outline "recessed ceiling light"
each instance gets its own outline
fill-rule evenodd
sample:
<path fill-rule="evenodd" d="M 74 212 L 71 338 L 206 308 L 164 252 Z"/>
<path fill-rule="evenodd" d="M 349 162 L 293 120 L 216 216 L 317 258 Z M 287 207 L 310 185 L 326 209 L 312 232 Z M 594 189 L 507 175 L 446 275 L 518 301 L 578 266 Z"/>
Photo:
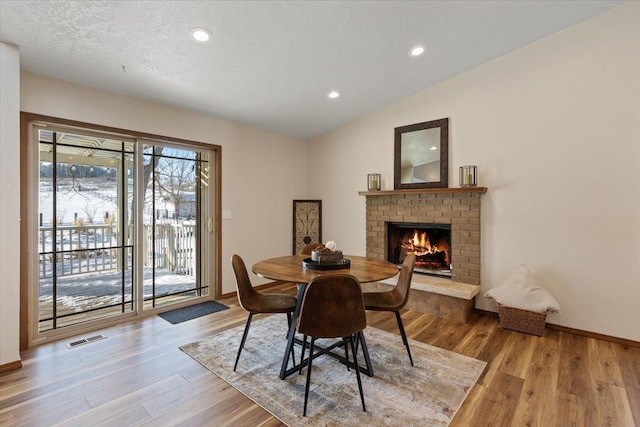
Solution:
<path fill-rule="evenodd" d="M 410 56 L 418 56 L 424 53 L 425 49 L 425 47 L 423 46 L 416 46 L 412 48 L 409 53 Z"/>
<path fill-rule="evenodd" d="M 433 146 L 429 149 L 433 150 L 437 150 L 439 148 L 437 146 Z"/>
<path fill-rule="evenodd" d="M 332 91 L 327 94 L 327 97 L 331 99 L 335 99 L 339 97 L 340 95 L 340 93 L 336 91 Z"/>
<path fill-rule="evenodd" d="M 205 43 L 209 41 L 211 37 L 211 33 L 209 30 L 202 28 L 197 27 L 190 30 L 189 31 L 189 37 L 194 41 L 200 43 Z"/>

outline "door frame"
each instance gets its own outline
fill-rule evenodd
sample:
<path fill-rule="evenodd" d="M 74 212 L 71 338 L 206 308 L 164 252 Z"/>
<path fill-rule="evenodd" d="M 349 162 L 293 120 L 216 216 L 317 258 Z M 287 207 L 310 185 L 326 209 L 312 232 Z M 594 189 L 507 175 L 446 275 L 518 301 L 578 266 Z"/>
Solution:
<path fill-rule="evenodd" d="M 222 147 L 218 145 L 117 128 L 21 111 L 20 116 L 20 161 L 21 165 L 20 172 L 20 209 L 22 221 L 20 223 L 21 240 L 20 245 L 20 351 L 26 350 L 33 342 L 31 322 L 32 316 L 30 306 L 30 289 L 34 279 L 30 261 L 34 257 L 33 236 L 33 218 L 37 218 L 37 212 L 33 212 L 32 194 L 33 182 L 32 174 L 33 168 L 31 164 L 33 150 L 37 150 L 32 143 L 32 124 L 49 124 L 75 128 L 83 130 L 124 135 L 140 140 L 163 141 L 172 144 L 199 147 L 212 151 L 213 155 L 211 162 L 212 171 L 210 179 L 212 208 L 211 206 L 213 242 L 208 260 L 211 264 L 209 295 L 205 298 L 151 310 L 142 310 L 128 316 L 136 318 L 154 315 L 160 312 L 220 297 L 222 293 L 221 232 L 221 169 Z M 76 335 L 80 332 L 87 332 L 97 328 L 92 323 L 81 327 L 69 327 L 68 332 L 56 332 L 55 339 Z M 112 323 L 121 323 L 123 316 L 118 316 Z M 98 328 L 110 325 L 109 320 L 105 320 Z M 46 337 L 38 338 L 38 343 L 47 341 Z"/>

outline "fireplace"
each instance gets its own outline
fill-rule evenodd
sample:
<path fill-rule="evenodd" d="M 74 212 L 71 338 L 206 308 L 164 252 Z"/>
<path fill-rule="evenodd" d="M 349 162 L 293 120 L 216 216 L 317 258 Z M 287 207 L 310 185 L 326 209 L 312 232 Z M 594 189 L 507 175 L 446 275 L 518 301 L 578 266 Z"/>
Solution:
<path fill-rule="evenodd" d="M 442 276 L 451 277 L 451 224 L 425 223 L 387 222 L 387 259 L 400 266 L 407 255 L 413 252 L 416 256 L 416 261 L 414 272 Z"/>
<path fill-rule="evenodd" d="M 464 188 L 439 188 L 412 190 L 374 191 L 361 192 L 360 194 L 366 196 L 366 256 L 374 258 L 389 260 L 388 223 L 433 224 L 440 225 L 445 224 L 450 227 L 450 238 L 451 248 L 449 253 L 450 263 L 453 267 L 450 271 L 451 281 L 465 284 L 480 285 L 481 271 L 480 267 L 481 253 L 481 196 L 487 191 L 487 187 L 468 187 Z M 426 275 L 416 275 L 416 280 L 432 280 Z"/>

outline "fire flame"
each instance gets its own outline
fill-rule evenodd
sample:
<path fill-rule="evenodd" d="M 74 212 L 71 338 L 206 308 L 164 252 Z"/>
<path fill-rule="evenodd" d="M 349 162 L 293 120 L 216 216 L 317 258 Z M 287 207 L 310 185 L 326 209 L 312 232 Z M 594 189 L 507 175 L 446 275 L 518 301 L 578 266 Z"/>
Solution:
<path fill-rule="evenodd" d="M 413 253 L 417 256 L 423 256 L 429 254 L 434 254 L 439 251 L 437 245 L 431 245 L 428 238 L 427 233 L 419 233 L 415 230 L 413 237 L 405 241 L 401 244 L 402 248 L 406 248 L 409 253 Z"/>

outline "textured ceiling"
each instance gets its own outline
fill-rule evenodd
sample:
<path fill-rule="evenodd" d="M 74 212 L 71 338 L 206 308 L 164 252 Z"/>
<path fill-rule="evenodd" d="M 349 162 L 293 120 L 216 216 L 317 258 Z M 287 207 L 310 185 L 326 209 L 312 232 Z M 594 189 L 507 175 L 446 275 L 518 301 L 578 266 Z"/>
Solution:
<path fill-rule="evenodd" d="M 212 115 L 298 138 L 311 138 L 370 112 L 618 5 L 622 1 L 413 1 L 409 2 L 365 1 L 72 1 L 0 1 L 0 41 L 19 45 L 22 70 L 117 93 Z M 208 28 L 214 35 L 209 44 L 196 44 L 187 37 L 188 29 L 196 26 Z M 408 50 L 416 44 L 427 45 L 426 53 L 416 58 L 409 57 Z M 343 95 L 334 101 L 325 95 L 334 88 Z"/>

